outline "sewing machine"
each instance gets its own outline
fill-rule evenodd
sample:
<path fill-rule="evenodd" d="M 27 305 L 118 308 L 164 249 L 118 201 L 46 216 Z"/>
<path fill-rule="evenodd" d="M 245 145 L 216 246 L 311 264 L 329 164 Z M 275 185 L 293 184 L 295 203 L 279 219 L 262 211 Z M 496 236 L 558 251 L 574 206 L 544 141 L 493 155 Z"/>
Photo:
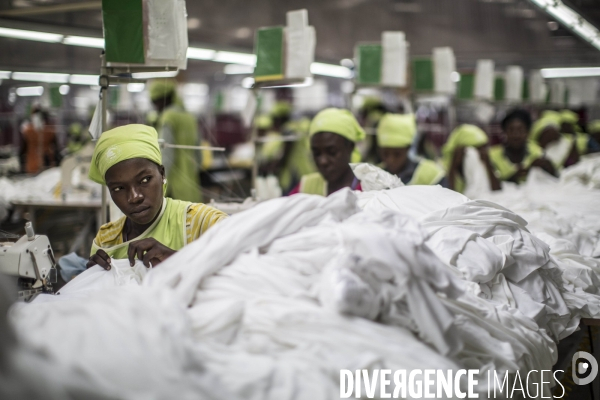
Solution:
<path fill-rule="evenodd" d="M 31 222 L 27 222 L 25 226 L 26 234 L 15 242 L 4 242 L 0 243 L 0 272 L 9 276 L 17 279 L 19 300 L 30 301 L 39 293 L 53 293 L 52 284 L 57 282 L 57 275 L 56 262 L 47 236 L 41 235 L 35 235 Z"/>

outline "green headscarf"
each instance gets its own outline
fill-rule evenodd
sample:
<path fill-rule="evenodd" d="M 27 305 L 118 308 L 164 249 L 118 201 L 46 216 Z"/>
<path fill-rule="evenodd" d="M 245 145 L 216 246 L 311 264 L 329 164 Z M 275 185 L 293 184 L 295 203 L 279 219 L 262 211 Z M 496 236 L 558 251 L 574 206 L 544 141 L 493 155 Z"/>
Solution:
<path fill-rule="evenodd" d="M 568 123 L 574 125 L 578 124 L 579 118 L 578 114 L 570 110 L 561 110 L 559 114 L 561 123 Z"/>
<path fill-rule="evenodd" d="M 134 158 L 144 158 L 152 161 L 159 165 L 162 165 L 162 155 L 159 147 L 157 131 L 154 128 L 140 124 L 130 124 L 107 131 L 102 134 L 95 147 L 91 163 L 89 174 L 89 178 L 94 181 L 101 184 L 105 184 L 105 175 L 107 170 L 114 165 L 122 161 Z"/>
<path fill-rule="evenodd" d="M 560 131 L 560 114 L 552 111 L 547 111 L 543 113 L 541 118 L 536 121 L 531 128 L 530 139 L 531 140 L 537 143 L 541 134 L 546 128 L 550 127 L 554 127 Z"/>
<path fill-rule="evenodd" d="M 309 138 L 320 132 L 331 132 L 339 135 L 349 140 L 354 143 L 356 143 L 364 139 L 366 135 L 365 131 L 361 127 L 352 113 L 348 109 L 328 108 L 318 113 L 313 119 L 310 125 L 309 132 Z M 355 148 L 352 155 L 351 162 L 360 162 L 361 157 L 359 151 Z"/>
<path fill-rule="evenodd" d="M 487 134 L 477 126 L 468 124 L 463 124 L 454 129 L 442 149 L 443 164 L 448 171 L 451 165 L 454 152 L 458 147 L 479 147 L 487 144 L 489 140 Z"/>
<path fill-rule="evenodd" d="M 403 148 L 411 145 L 416 134 L 416 125 L 415 116 L 412 114 L 407 114 L 403 115 L 399 114 L 385 114 L 380 121 L 377 130 L 377 141 L 379 147 L 388 148 Z"/>
<path fill-rule="evenodd" d="M 588 132 L 591 134 L 595 133 L 600 132 L 600 120 L 593 120 L 588 123 Z"/>
<path fill-rule="evenodd" d="M 274 106 L 271 112 L 271 117 L 276 118 L 285 117 L 290 115 L 292 111 L 292 108 L 289 102 L 285 101 L 278 101 Z"/>
<path fill-rule="evenodd" d="M 151 100 L 153 101 L 161 99 L 171 94 L 176 94 L 177 84 L 175 80 L 167 78 L 159 78 L 151 81 L 149 87 L 149 92 Z"/>
<path fill-rule="evenodd" d="M 272 128 L 273 124 L 272 118 L 270 116 L 266 115 L 260 115 L 255 118 L 255 123 L 257 128 L 260 129 L 267 130 Z"/>

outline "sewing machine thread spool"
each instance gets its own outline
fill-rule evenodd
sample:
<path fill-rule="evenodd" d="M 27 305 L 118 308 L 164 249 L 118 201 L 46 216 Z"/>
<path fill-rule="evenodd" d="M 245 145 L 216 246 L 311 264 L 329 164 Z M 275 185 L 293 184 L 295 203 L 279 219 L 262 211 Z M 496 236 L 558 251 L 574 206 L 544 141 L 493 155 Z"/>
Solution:
<path fill-rule="evenodd" d="M 33 241 L 35 238 L 35 233 L 31 222 L 27 222 L 25 225 L 25 227 L 26 235 L 29 241 Z"/>

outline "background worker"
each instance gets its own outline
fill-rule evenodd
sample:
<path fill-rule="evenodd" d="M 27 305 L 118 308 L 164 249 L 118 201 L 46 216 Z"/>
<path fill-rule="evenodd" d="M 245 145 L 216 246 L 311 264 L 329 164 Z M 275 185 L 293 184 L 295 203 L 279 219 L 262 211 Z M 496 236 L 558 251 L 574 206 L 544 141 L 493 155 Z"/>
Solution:
<path fill-rule="evenodd" d="M 495 169 L 500 180 L 518 183 L 525 181 L 530 168 L 536 166 L 541 168 L 552 175 L 556 175 L 555 169 L 551 162 L 545 158 L 541 147 L 529 139 L 529 134 L 532 123 L 530 114 L 526 110 L 520 109 L 516 109 L 509 112 L 501 122 L 502 129 L 504 133 L 504 143 L 497 145 L 491 147 L 489 151 L 490 160 Z"/>
<path fill-rule="evenodd" d="M 50 124 L 49 113 L 38 106 L 33 106 L 30 121 L 23 125 L 22 133 L 23 145 L 20 152 L 24 164 L 23 169 L 26 173 L 33 174 L 39 173 L 46 167 L 53 167 L 58 165 L 57 139 L 54 128 Z"/>
<path fill-rule="evenodd" d="M 548 110 L 543 112 L 541 116 L 532 126 L 530 135 L 530 139 L 537 144 L 543 149 L 545 157 L 551 161 L 556 171 L 559 171 L 566 166 L 574 162 L 573 160 L 578 158 L 577 150 L 574 139 L 571 135 L 561 135 L 561 117 L 559 113 L 555 111 Z"/>
<path fill-rule="evenodd" d="M 579 115 L 571 110 L 563 110 L 560 112 L 561 124 L 561 133 L 572 136 L 574 138 L 578 156 L 600 151 L 600 145 L 597 140 L 584 132 L 582 130 L 579 124 Z"/>
<path fill-rule="evenodd" d="M 446 143 L 442 148 L 443 162 L 447 170 L 448 181 L 448 185 L 450 189 L 463 193 L 465 189 L 465 170 L 464 159 L 467 146 L 477 149 L 480 158 L 482 162 L 492 190 L 501 190 L 500 182 L 495 174 L 494 168 L 490 161 L 488 145 L 489 139 L 486 133 L 475 125 L 463 124 L 452 131 Z"/>
<path fill-rule="evenodd" d="M 360 161 L 360 154 L 356 148 L 356 143 L 365 138 L 365 133 L 349 110 L 333 108 L 328 108 L 318 113 L 311 122 L 309 132 L 311 150 L 318 172 L 303 176 L 299 184 L 289 194 L 302 193 L 326 196 L 348 186 L 353 190 L 362 190 L 359 181 L 355 176 L 349 164 Z"/>
<path fill-rule="evenodd" d="M 399 177 L 405 184 L 412 185 L 432 185 L 440 183 L 445 178 L 445 170 L 433 161 L 424 159 L 418 160 L 414 160 L 410 157 L 409 151 L 417 132 L 415 116 L 412 114 L 400 115 L 402 114 L 385 114 L 381 119 L 378 125 L 377 132 L 377 139 L 379 156 L 382 160 L 382 168 L 391 173 Z"/>
<path fill-rule="evenodd" d="M 151 82 L 149 91 L 152 102 L 159 113 L 157 128 L 160 138 L 167 144 L 198 146 L 201 142 L 195 117 L 186 111 L 177 96 L 177 88 L 176 81 L 169 79 L 159 79 Z M 199 150 L 182 149 L 163 147 L 163 162 L 169 182 L 168 195 L 175 199 L 197 202 L 202 200 L 199 175 L 202 155 Z"/>

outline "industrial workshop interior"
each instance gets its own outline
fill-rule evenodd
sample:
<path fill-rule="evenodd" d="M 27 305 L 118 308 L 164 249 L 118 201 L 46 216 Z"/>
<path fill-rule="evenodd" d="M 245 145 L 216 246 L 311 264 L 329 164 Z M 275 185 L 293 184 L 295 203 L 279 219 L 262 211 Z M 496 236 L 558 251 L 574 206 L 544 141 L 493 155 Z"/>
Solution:
<path fill-rule="evenodd" d="M 0 400 L 259 400 L 414 399 L 600 399 L 600 0 L 0 0 Z"/>

